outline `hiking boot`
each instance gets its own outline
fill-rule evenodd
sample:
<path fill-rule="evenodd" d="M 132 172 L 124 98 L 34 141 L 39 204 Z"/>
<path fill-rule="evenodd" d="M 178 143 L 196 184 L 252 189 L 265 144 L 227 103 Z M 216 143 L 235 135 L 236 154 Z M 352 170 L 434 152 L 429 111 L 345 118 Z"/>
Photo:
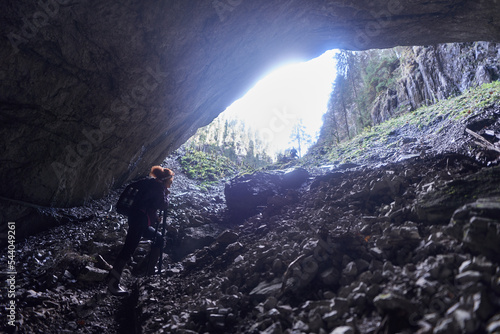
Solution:
<path fill-rule="evenodd" d="M 128 295 L 128 291 L 127 291 L 119 284 L 121 275 L 113 269 L 110 273 L 110 278 L 108 282 L 108 291 L 112 294 L 116 296 L 123 296 Z"/>
<path fill-rule="evenodd" d="M 122 272 L 124 268 L 127 261 L 126 261 L 122 259 L 118 259 L 115 263 L 112 270 L 109 272 L 108 291 L 112 294 L 116 296 L 124 296 L 128 294 L 126 290 L 121 287 L 119 283 L 121 278 Z"/>

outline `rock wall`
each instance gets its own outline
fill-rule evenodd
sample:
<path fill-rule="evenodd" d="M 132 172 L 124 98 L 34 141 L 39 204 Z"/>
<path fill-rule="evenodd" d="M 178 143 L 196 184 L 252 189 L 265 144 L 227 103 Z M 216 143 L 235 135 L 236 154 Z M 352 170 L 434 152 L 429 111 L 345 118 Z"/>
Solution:
<path fill-rule="evenodd" d="M 363 49 L 477 40 L 500 41 L 500 4 L 496 1 L 415 1 L 409 2 L 360 0 L 356 2 L 316 0 L 307 2 L 292 0 L 267 1 L 215 0 L 172 1 L 130 0 L 123 1 L 22 0 L 3 3 L 0 27 L 0 103 L 1 145 L 0 196 L 44 206 L 72 206 L 107 193 L 110 189 L 146 172 L 151 165 L 158 163 L 193 134 L 197 128 L 207 124 L 237 98 L 241 97 L 261 75 L 286 58 L 309 59 L 331 48 Z"/>
<path fill-rule="evenodd" d="M 469 88 L 498 80 L 500 76 L 500 44 L 488 42 L 477 42 L 473 43 L 453 43 L 430 46 L 414 46 L 410 48 L 401 56 L 400 69 L 401 78 L 395 89 L 389 89 L 378 97 L 371 110 L 372 121 L 376 124 L 388 119 L 398 112 L 414 110 L 422 106 L 430 105 L 453 96 L 460 95 Z"/>

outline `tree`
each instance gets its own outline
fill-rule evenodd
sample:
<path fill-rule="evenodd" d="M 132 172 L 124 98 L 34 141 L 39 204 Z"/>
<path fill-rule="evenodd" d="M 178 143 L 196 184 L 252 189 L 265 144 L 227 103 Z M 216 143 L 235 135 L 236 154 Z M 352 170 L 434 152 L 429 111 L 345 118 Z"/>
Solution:
<path fill-rule="evenodd" d="M 214 137 L 213 136 L 215 146 L 219 146 L 221 130 L 221 122 L 219 118 L 217 118 L 214 122 L 214 129 L 213 133 Z"/>
<path fill-rule="evenodd" d="M 351 116 L 349 105 L 351 100 L 350 96 L 349 91 L 348 83 L 344 76 L 338 74 L 334 82 L 334 88 L 331 94 L 330 99 L 330 105 L 331 107 L 329 111 L 330 116 L 335 122 L 340 121 L 344 123 L 342 127 L 345 131 L 341 132 L 341 127 L 337 124 L 337 137 L 341 140 L 345 138 L 350 138 L 351 136 L 348 118 Z M 336 117 L 335 114 L 339 114 L 340 117 Z"/>
<path fill-rule="evenodd" d="M 306 132 L 306 128 L 303 124 L 303 120 L 299 118 L 299 121 L 293 126 L 292 131 L 290 138 L 291 140 L 291 144 L 296 143 L 297 148 L 300 158 L 302 155 L 302 147 L 307 145 L 307 146 L 311 144 L 312 140 L 311 136 Z"/>
<path fill-rule="evenodd" d="M 323 115 L 323 122 L 324 124 L 321 130 L 323 134 L 319 137 L 325 137 L 327 145 L 334 145 L 339 144 L 341 140 L 339 132 L 339 128 L 335 113 L 333 104 L 331 99 L 329 100 L 327 112 Z"/>
<path fill-rule="evenodd" d="M 229 122 L 226 118 L 224 125 L 224 129 L 223 133 L 222 144 L 223 146 L 227 143 L 229 135 Z"/>
<path fill-rule="evenodd" d="M 210 124 L 203 128 L 198 129 L 197 133 L 187 141 L 186 146 L 191 148 L 192 152 L 202 152 L 207 154 L 207 159 L 218 161 L 223 157 L 227 158 L 237 165 L 245 164 L 244 168 L 248 167 L 255 168 L 261 167 L 273 162 L 268 153 L 268 146 L 263 141 L 258 131 L 252 129 L 241 120 L 233 118 L 229 118 L 222 114 Z"/>

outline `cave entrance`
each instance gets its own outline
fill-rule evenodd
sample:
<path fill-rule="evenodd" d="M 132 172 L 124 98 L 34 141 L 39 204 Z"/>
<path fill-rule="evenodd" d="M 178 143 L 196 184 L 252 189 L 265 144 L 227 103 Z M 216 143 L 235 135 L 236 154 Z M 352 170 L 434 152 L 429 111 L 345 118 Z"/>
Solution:
<path fill-rule="evenodd" d="M 266 159 L 274 161 L 285 155 L 289 155 L 291 150 L 295 147 L 299 156 L 304 155 L 307 150 L 317 139 L 323 121 L 322 116 L 326 111 L 334 80 L 336 76 L 336 66 L 335 55 L 339 50 L 329 50 L 317 58 L 304 62 L 281 65 L 264 77 L 240 99 L 236 101 L 223 112 L 209 125 L 200 129 L 190 141 L 203 145 L 217 145 L 223 147 L 225 151 L 232 150 L 231 154 L 235 156 L 256 159 Z"/>

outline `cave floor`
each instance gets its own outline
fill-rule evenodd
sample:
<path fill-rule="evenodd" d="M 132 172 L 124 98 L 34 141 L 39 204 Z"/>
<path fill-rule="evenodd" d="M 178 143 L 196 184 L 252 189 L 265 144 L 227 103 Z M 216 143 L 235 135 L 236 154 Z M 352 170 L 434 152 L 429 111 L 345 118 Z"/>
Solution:
<path fill-rule="evenodd" d="M 160 276 L 142 277 L 134 273 L 134 265 L 145 259 L 149 243 L 141 243 L 131 264 L 125 269 L 122 283 L 132 291 L 130 297 L 118 298 L 107 293 L 104 273 L 98 270 L 89 272 L 85 267 L 98 268 L 97 254 L 111 263 L 125 237 L 126 220 L 112 210 L 119 191 L 103 199 L 91 201 L 83 208 L 74 208 L 74 214 L 94 212 L 88 221 L 75 221 L 18 242 L 16 256 L 16 320 L 18 333 L 271 333 L 329 332 L 340 326 L 348 326 L 362 333 L 418 332 L 431 333 L 433 329 L 487 332 L 487 325 L 495 322 L 500 298 L 497 283 L 492 283 L 500 274 L 498 258 L 471 242 L 455 237 L 450 231 L 450 219 L 459 207 L 500 196 L 500 173 L 497 153 L 479 145 L 464 131 L 465 123 L 462 128 L 439 132 L 431 128 L 417 134 L 404 127 L 392 134 L 395 145 L 377 147 L 350 166 L 331 165 L 309 168 L 312 178 L 298 190 L 299 199 L 235 224 L 224 220 L 224 181 L 204 189 L 183 175 L 174 156 L 167 158 L 164 164 L 176 171 L 169 225 L 169 237 L 176 238 L 183 229 L 200 229 L 214 236 L 229 228 L 237 237 L 237 242 L 215 255 L 210 253 L 210 245 L 193 250 L 186 258 L 174 261 L 175 249 L 168 245 L 164 257 L 164 271 Z M 305 261 L 322 241 L 327 241 L 326 249 L 335 249 L 335 253 L 327 255 L 328 263 L 318 260 L 309 278 L 294 274 L 293 261 L 304 269 Z M 489 281 L 466 276 L 469 271 L 489 275 Z M 500 128 L 496 119 L 488 125 L 496 136 L 500 136 Z M 1 326 L 14 332 L 2 316 Z M 469 263 L 483 263 L 479 270 Z M 487 293 L 496 297 L 484 302 Z M 451 325 L 442 324 L 442 319 L 450 319 Z M 467 263 L 476 269 L 467 270 L 463 268 Z M 482 288 L 472 289 L 470 282 Z"/>

